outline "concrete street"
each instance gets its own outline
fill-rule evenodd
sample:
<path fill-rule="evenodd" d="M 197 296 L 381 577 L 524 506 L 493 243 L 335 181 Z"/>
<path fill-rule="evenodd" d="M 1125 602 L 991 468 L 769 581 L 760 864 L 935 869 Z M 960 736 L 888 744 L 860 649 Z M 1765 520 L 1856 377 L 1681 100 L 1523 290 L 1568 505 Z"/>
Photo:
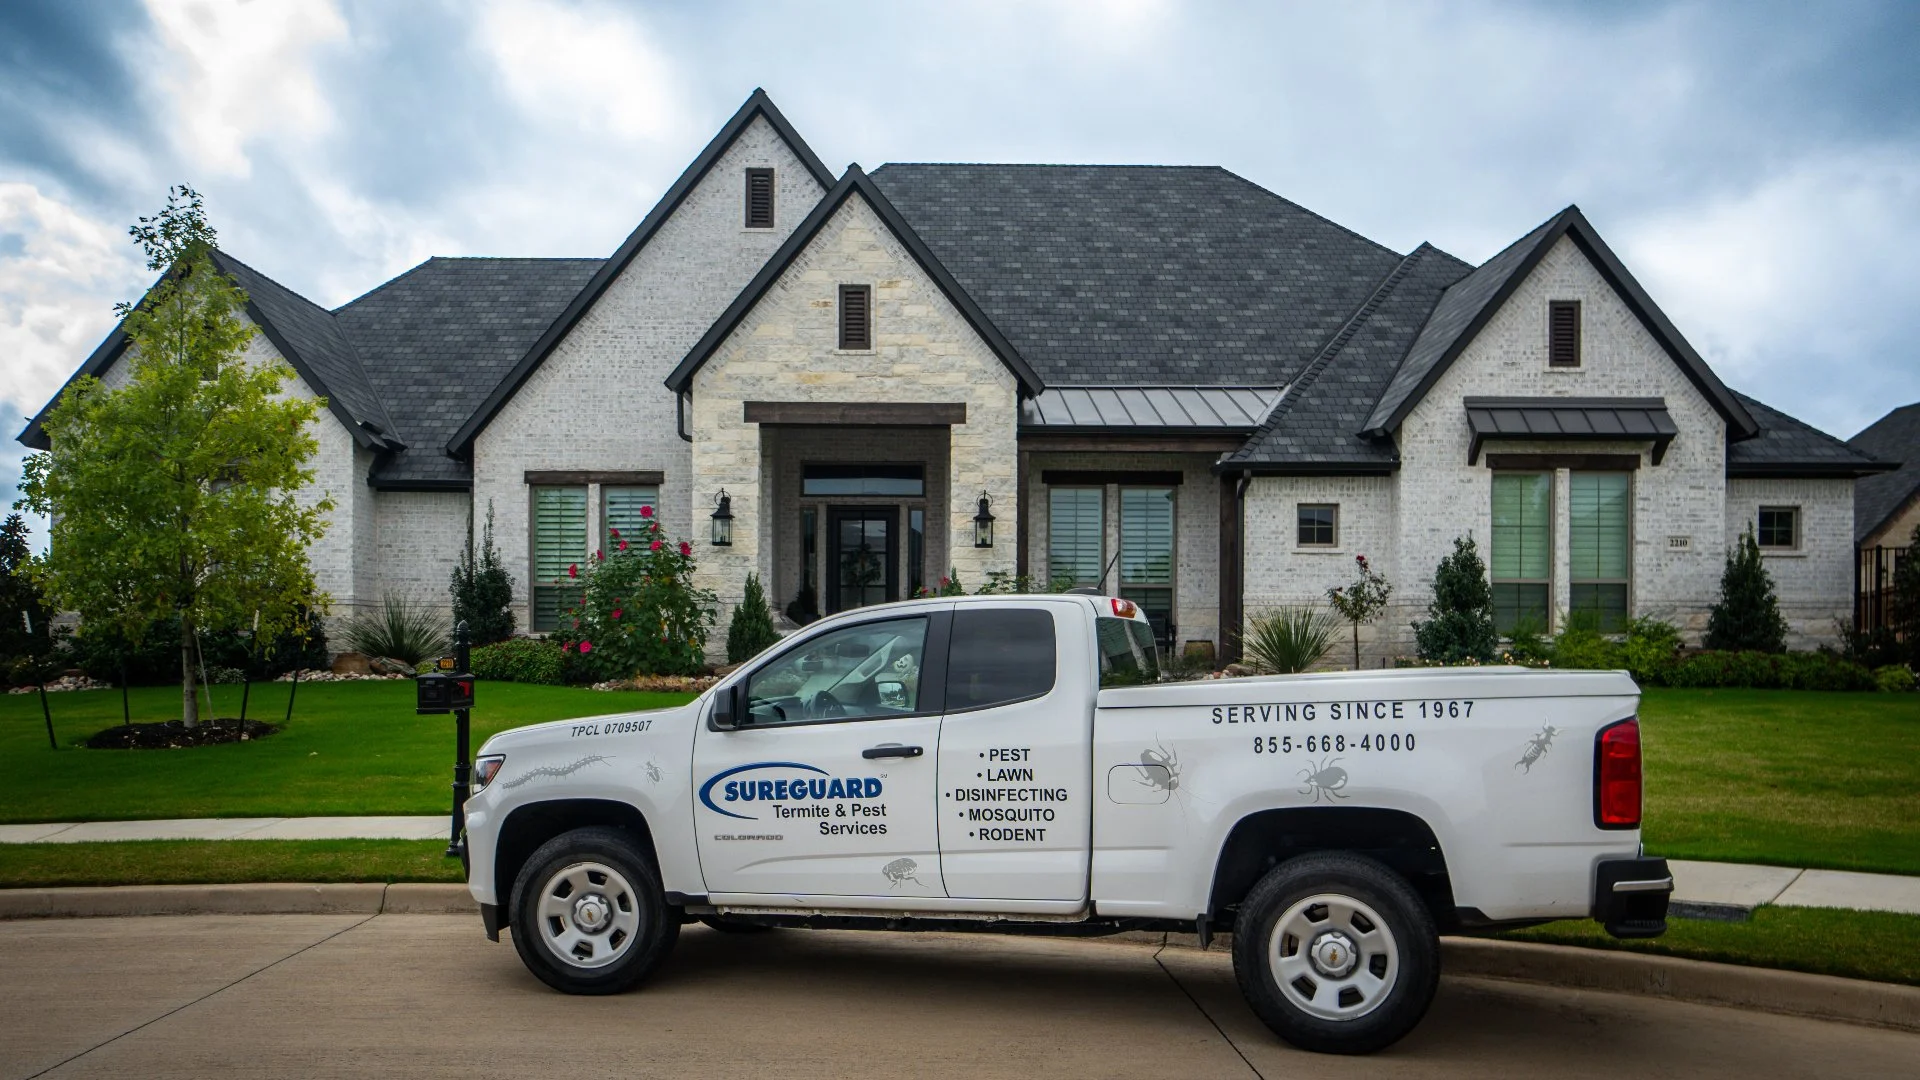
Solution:
<path fill-rule="evenodd" d="M 0 1077 L 413 1075 L 720 1078 L 737 1076 L 1242 1077 L 1726 1076 L 1912 1076 L 1920 1035 L 1650 999 L 1472 979 L 1448 979 L 1422 1028 L 1394 1049 L 1369 1059 L 1338 1059 L 1298 1053 L 1272 1037 L 1241 1002 L 1226 955 L 1123 944 L 961 935 L 870 934 L 785 931 L 750 938 L 689 926 L 673 959 L 649 987 L 625 996 L 589 1000 L 554 994 L 525 973 L 509 944 L 487 943 L 471 916 L 221 916 L 11 921 L 0 931 Z"/>

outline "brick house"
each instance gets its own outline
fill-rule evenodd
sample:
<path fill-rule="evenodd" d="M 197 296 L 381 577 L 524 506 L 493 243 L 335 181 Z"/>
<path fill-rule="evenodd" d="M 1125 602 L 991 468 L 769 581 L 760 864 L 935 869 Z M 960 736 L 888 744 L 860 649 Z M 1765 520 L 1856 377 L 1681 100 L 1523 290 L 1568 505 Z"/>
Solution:
<path fill-rule="evenodd" d="M 316 483 L 339 504 L 314 565 L 339 612 L 397 592 L 440 603 L 470 515 L 493 510 L 522 628 L 550 630 L 565 599 L 564 571 L 649 507 L 699 548 L 701 581 L 730 604 L 758 571 L 778 609 L 804 596 L 822 613 L 907 595 L 953 572 L 969 588 L 996 572 L 1103 586 L 1141 601 L 1170 643 L 1210 642 L 1229 658 L 1246 617 L 1274 606 L 1322 601 L 1363 553 L 1397 585 L 1396 606 L 1366 641 L 1370 661 L 1411 650 L 1410 621 L 1423 611 L 1435 566 L 1457 535 L 1475 536 L 1490 566 L 1503 626 L 1590 609 L 1609 623 L 1651 613 L 1701 631 L 1729 541 L 1756 527 L 1799 646 L 1827 637 L 1851 603 L 1855 479 L 1886 469 L 1868 455 L 1725 387 L 1573 206 L 1476 268 L 1424 243 L 1407 254 L 1378 245 L 1220 168 L 908 164 L 830 172 L 763 92 L 755 91 L 609 259 L 434 258 L 330 312 L 223 253 L 220 264 L 249 291 L 257 354 L 287 360 L 304 392 L 328 398 Z M 113 382 L 126 341 L 116 331 L 80 369 Z M 713 544 L 713 516 L 723 491 L 731 511 L 731 543 Z M 38 417 L 20 439 L 43 447 Z"/>

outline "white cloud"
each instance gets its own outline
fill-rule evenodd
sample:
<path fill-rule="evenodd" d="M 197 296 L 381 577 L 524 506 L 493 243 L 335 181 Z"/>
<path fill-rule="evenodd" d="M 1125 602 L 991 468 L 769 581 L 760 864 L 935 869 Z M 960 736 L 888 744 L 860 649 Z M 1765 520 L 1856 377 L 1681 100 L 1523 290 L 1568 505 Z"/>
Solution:
<path fill-rule="evenodd" d="M 347 24 L 331 0 L 272 2 L 262 0 L 146 0 L 163 49 L 156 81 L 175 125 L 169 133 L 183 158 L 230 175 L 246 177 L 251 171 L 247 143 L 263 135 L 306 140 L 328 131 L 333 117 L 311 65 L 317 47 L 346 40 Z"/>
<path fill-rule="evenodd" d="M 498 68 L 504 85 L 515 102 L 545 125 L 598 131 L 624 139 L 661 139 L 678 133 L 686 110 L 675 87 L 679 80 L 668 57 L 637 22 L 620 11 L 598 5 L 573 5 L 544 0 L 493 0 L 480 13 L 476 30 L 479 43 Z"/>

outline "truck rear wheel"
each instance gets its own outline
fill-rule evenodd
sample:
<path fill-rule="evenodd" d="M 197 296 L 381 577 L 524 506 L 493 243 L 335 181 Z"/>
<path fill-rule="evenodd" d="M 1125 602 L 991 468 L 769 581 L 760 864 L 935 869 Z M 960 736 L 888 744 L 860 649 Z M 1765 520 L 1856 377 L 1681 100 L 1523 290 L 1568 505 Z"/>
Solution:
<path fill-rule="evenodd" d="M 1244 996 L 1261 1019 L 1280 1037 L 1300 1048 L 1318 1052 L 1357 1054 L 1380 1050 L 1405 1036 L 1423 1017 L 1438 989 L 1439 951 L 1436 927 L 1426 907 L 1403 878 L 1375 860 L 1347 853 L 1305 855 L 1277 866 L 1255 885 L 1240 906 L 1233 942 L 1234 968 Z"/>
<path fill-rule="evenodd" d="M 572 830 L 547 842 L 528 859 L 515 880 L 510 903 L 511 936 L 516 950 L 529 970 L 547 984 L 566 993 L 588 995 L 613 994 L 629 989 L 650 974 L 671 950 L 679 934 L 680 922 L 667 908 L 657 870 L 621 829 L 593 827 Z"/>

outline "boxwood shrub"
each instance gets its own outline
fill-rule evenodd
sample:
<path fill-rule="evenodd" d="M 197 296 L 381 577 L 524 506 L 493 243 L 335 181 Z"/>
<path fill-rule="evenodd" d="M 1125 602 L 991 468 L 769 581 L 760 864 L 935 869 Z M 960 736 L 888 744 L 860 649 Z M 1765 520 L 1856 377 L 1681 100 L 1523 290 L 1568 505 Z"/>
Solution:
<path fill-rule="evenodd" d="M 558 642 L 549 639 L 516 638 L 473 648 L 470 655 L 472 672 L 478 679 L 522 682 L 549 685 L 563 685 L 568 682 L 569 665 L 568 658 Z"/>

